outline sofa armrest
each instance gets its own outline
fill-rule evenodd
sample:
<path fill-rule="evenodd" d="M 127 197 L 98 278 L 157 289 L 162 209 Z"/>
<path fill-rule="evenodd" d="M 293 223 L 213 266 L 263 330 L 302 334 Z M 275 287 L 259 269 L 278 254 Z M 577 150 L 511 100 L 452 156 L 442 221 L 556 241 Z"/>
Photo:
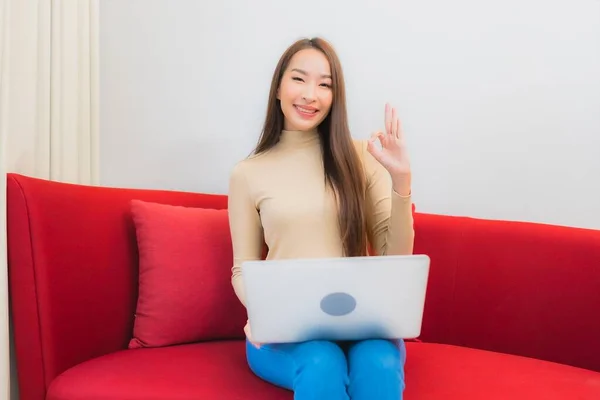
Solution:
<path fill-rule="evenodd" d="M 125 347 L 132 324 L 136 292 L 136 278 L 134 269 L 122 267 L 135 262 L 135 254 L 125 249 L 133 247 L 128 236 L 119 232 L 118 217 L 103 209 L 100 202 L 103 198 L 96 193 L 101 189 L 41 180 L 10 174 L 7 180 L 7 214 L 9 287 L 18 373 L 20 397 L 24 400 L 43 400 L 53 379 L 67 369 L 81 362 Z M 96 213 L 96 218 L 84 217 Z"/>
<path fill-rule="evenodd" d="M 7 237 L 9 292 L 12 324 L 16 327 L 24 327 L 16 330 L 14 337 L 17 366 L 22 375 L 27 377 L 26 381 L 19 376 L 20 398 L 30 400 L 45 400 L 46 388 L 44 371 L 37 296 L 35 289 L 35 276 L 33 266 L 34 262 L 33 258 L 31 234 L 27 216 L 27 204 L 16 180 L 9 175 L 7 182 Z M 13 267 L 19 264 L 19 268 Z"/>
<path fill-rule="evenodd" d="M 227 204 L 226 196 L 169 191 L 96 187 L 54 182 L 9 173 L 7 181 L 9 289 L 14 330 L 20 396 L 21 400 L 44 400 L 47 389 L 55 378 L 64 371 L 89 359 L 127 348 L 132 332 L 137 300 L 138 278 L 138 259 L 135 229 L 130 213 L 130 200 L 137 199 L 175 205 L 223 209 Z"/>
<path fill-rule="evenodd" d="M 431 230 L 446 231 L 436 237 L 436 242 L 428 242 L 418 250 L 427 252 L 430 247 L 435 255 L 440 252 L 440 248 L 447 247 L 445 258 L 432 258 L 432 282 L 438 284 L 428 296 L 429 314 L 436 314 L 435 330 L 425 333 L 434 341 L 532 357 L 600 371 L 600 320 L 597 316 L 600 305 L 600 231 L 522 222 L 493 221 L 471 218 L 416 216 L 417 220 L 430 220 L 423 235 L 431 235 Z"/>

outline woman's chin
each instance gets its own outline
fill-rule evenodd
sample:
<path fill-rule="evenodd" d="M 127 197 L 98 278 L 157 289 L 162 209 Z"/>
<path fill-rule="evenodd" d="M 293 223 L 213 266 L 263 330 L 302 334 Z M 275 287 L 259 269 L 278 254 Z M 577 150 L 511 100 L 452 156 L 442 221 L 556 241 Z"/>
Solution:
<path fill-rule="evenodd" d="M 315 130 L 322 121 L 320 120 L 322 119 L 307 121 L 308 120 L 298 119 L 294 118 L 289 120 L 289 125 L 287 125 L 294 128 L 290 129 L 287 130 L 307 131 L 310 131 Z"/>

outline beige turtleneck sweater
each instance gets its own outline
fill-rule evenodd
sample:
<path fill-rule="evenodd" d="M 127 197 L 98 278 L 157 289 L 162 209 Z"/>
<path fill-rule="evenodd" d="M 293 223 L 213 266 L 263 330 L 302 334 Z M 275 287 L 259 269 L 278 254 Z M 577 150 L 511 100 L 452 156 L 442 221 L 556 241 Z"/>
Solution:
<path fill-rule="evenodd" d="M 231 174 L 228 201 L 229 217 L 233 248 L 232 285 L 240 301 L 245 305 L 241 266 L 244 261 L 262 259 L 265 242 L 269 249 L 267 259 L 339 257 L 343 255 L 343 248 L 338 225 L 336 204 L 332 192 L 324 184 L 324 173 L 318 132 L 283 131 L 279 143 L 268 152 L 250 157 L 236 164 Z M 367 150 L 366 141 L 354 141 L 367 177 L 367 186 L 365 210 L 370 244 L 377 255 L 403 255 L 412 254 L 414 236 L 411 199 L 397 194 L 392 188 L 390 175 L 373 157 Z"/>

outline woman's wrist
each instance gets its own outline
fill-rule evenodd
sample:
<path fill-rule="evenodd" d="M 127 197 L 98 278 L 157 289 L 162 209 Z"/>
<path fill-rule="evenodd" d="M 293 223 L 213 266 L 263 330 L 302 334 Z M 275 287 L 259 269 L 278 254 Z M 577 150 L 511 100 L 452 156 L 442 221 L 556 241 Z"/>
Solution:
<path fill-rule="evenodd" d="M 409 197 L 411 194 L 411 179 L 410 174 L 397 174 L 392 176 L 392 185 L 393 189 L 399 196 L 404 197 Z"/>

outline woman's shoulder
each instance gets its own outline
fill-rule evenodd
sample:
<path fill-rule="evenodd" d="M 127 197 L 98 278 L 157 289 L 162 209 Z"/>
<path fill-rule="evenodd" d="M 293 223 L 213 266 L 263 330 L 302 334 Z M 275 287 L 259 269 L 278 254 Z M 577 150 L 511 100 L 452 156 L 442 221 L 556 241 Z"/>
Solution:
<path fill-rule="evenodd" d="M 231 173 L 231 179 L 239 179 L 241 178 L 246 179 L 250 176 L 258 174 L 260 175 L 265 168 L 268 168 L 269 159 L 268 152 L 258 154 L 252 154 L 236 162 L 233 166 Z"/>
<path fill-rule="evenodd" d="M 380 171 L 381 165 L 373 156 L 368 149 L 368 145 L 369 139 L 352 139 L 355 146 L 356 151 L 364 170 L 367 177 L 370 177 Z"/>
<path fill-rule="evenodd" d="M 367 144 L 368 140 L 366 139 L 361 139 L 353 138 L 352 140 L 356 150 L 359 156 L 362 159 L 367 151 Z"/>
<path fill-rule="evenodd" d="M 374 160 L 373 156 L 371 154 L 368 150 L 368 139 L 359 139 L 353 138 L 353 142 L 358 156 L 363 165 L 367 167 L 371 165 Z"/>
<path fill-rule="evenodd" d="M 230 194 L 238 190 L 247 190 L 249 186 L 249 177 L 253 175 L 252 172 L 253 167 L 252 162 L 250 157 L 248 157 L 239 161 L 235 163 L 230 171 L 229 180 L 229 188 Z"/>

